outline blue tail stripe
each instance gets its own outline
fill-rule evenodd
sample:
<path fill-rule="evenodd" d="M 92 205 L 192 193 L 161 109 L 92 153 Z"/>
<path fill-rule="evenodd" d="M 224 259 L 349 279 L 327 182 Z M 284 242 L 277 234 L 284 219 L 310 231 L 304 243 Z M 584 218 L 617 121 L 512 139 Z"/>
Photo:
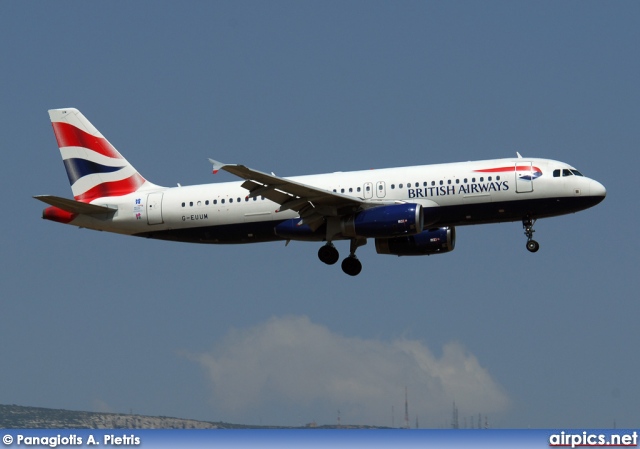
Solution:
<path fill-rule="evenodd" d="M 80 158 L 64 159 L 64 164 L 71 186 L 79 179 L 87 175 L 98 173 L 109 173 L 117 171 L 124 167 L 118 167 L 106 166 Z"/>

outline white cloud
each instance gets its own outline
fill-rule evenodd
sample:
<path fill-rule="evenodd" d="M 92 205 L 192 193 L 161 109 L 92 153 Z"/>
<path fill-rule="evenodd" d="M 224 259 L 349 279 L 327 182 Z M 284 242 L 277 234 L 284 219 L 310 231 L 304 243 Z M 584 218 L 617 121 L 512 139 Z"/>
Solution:
<path fill-rule="evenodd" d="M 392 425 L 401 426 L 404 421 L 404 386 L 408 387 L 410 420 L 413 426 L 418 415 L 421 426 L 444 427 L 451 419 L 453 400 L 460 411 L 460 416 L 503 413 L 508 405 L 508 398 L 474 356 L 457 343 L 446 344 L 439 359 L 422 342 L 404 339 L 389 342 L 342 336 L 312 322 L 306 317 L 287 316 L 272 319 L 251 329 L 232 331 L 213 351 L 193 356 L 206 370 L 211 383 L 216 419 L 249 424 L 301 425 L 314 420 L 320 424 L 334 424 L 340 409 L 341 422 L 347 424 Z"/>

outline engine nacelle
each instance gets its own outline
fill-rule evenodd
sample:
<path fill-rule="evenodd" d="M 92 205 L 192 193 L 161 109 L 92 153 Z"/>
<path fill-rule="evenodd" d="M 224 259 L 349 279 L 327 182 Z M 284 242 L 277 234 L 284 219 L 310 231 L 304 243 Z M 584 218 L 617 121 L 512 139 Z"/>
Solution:
<path fill-rule="evenodd" d="M 424 231 L 412 236 L 398 237 L 386 239 L 380 238 L 375 239 L 376 250 L 378 254 L 388 254 L 400 256 L 416 256 L 438 254 L 452 251 L 455 247 L 455 227 L 444 227 Z"/>
<path fill-rule="evenodd" d="M 419 233 L 423 228 L 424 222 L 424 218 L 422 206 L 418 204 L 408 203 L 380 206 L 364 210 L 347 218 L 341 222 L 342 236 L 347 237 L 390 237 L 411 235 Z"/>

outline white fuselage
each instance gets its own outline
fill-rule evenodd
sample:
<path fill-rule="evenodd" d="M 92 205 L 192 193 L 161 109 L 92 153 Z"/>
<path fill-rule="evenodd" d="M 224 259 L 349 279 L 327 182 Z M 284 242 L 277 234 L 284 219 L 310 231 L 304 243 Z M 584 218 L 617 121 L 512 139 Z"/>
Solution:
<path fill-rule="evenodd" d="M 575 169 L 567 164 L 551 160 L 511 158 L 479 161 L 417 166 L 291 177 L 286 179 L 344 195 L 385 204 L 402 203 L 417 203 L 423 206 L 425 213 L 425 227 L 466 225 L 507 221 L 519 221 L 528 216 L 533 219 L 571 213 L 593 206 L 604 198 L 605 190 L 601 183 L 580 175 L 574 175 Z M 275 223 L 298 217 L 298 213 L 291 210 L 279 211 L 279 205 L 261 196 L 250 198 L 241 181 L 209 184 L 139 191 L 119 197 L 98 198 L 90 203 L 117 208 L 117 212 L 109 219 L 80 215 L 69 224 L 105 231 L 175 240 L 208 243 L 242 243 L 280 239 L 272 230 Z M 513 168 L 531 166 L 531 172 Z M 206 233 L 189 231 L 206 228 Z"/>

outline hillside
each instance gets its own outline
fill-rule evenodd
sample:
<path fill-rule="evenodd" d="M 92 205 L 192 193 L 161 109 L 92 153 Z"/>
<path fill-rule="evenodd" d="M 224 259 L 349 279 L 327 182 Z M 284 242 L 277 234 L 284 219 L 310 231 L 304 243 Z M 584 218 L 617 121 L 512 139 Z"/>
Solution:
<path fill-rule="evenodd" d="M 90 412 L 11 405 L 0 405 L 0 428 L 11 429 L 104 429 L 241 429 L 294 428 L 279 426 L 260 426 L 201 421 L 168 417 L 157 417 L 129 414 L 125 414 Z M 329 425 L 317 426 L 315 422 L 299 428 L 375 428 L 370 426 L 350 425 Z"/>
<path fill-rule="evenodd" d="M 207 429 L 230 428 L 246 428 L 250 426 L 208 422 L 167 417 L 154 417 L 138 415 L 74 411 L 12 405 L 0 405 L 0 428 L 48 428 L 103 429 L 107 428 L 146 429 Z"/>

